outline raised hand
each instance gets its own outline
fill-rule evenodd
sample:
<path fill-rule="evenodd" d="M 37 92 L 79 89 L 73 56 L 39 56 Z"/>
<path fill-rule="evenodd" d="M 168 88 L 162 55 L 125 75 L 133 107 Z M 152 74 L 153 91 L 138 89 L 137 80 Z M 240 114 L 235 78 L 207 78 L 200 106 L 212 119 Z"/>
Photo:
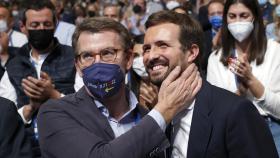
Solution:
<path fill-rule="evenodd" d="M 187 108 L 191 104 L 194 99 L 195 96 L 200 89 L 202 84 L 202 80 L 200 75 L 195 64 L 190 64 L 181 74 L 181 68 L 178 66 L 173 70 L 163 82 L 160 88 L 158 96 L 158 102 L 155 107 L 156 110 L 160 112 L 163 116 L 167 124 L 168 123 L 169 123 L 175 115 L 183 109 Z"/>

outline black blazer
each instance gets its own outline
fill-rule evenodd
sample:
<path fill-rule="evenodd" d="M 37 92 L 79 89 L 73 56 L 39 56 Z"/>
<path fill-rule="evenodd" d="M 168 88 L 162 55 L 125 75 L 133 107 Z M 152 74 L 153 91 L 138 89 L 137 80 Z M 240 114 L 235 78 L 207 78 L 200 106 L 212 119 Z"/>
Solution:
<path fill-rule="evenodd" d="M 191 126 L 188 145 L 187 154 L 187 158 L 278 158 L 278 156 L 273 140 L 272 136 L 266 122 L 265 121 L 251 102 L 223 89 L 211 85 L 207 82 L 203 82 L 202 88 L 198 94 L 195 102 Z M 174 124 L 173 129 L 174 133 L 171 133 L 171 144 L 174 142 L 175 134 L 179 129 Z M 169 153 L 170 155 L 172 150 L 171 149 Z"/>
<path fill-rule="evenodd" d="M 147 115 L 141 119 L 137 126 L 134 127 L 129 131 L 115 139 L 114 136 L 113 131 L 108 122 L 106 117 L 102 114 L 96 106 L 93 100 L 87 93 L 83 86 L 77 93 L 69 95 L 59 100 L 50 100 L 44 104 L 42 106 L 39 111 L 38 118 L 39 139 L 42 155 L 44 157 L 51 158 L 53 157 L 66 158 L 141 158 L 156 155 L 168 146 L 162 145 L 164 141 L 168 142 L 164 133 L 155 121 L 151 117 Z M 143 117 L 146 112 L 138 106 L 138 108 Z"/>
<path fill-rule="evenodd" d="M 18 115 L 16 107 L 14 103 L 8 100 L 1 97 L 0 98 L 0 158 L 31 158 L 32 156 L 31 151 L 31 147 L 30 142 L 27 138 L 25 134 L 24 126 L 20 116 Z"/>

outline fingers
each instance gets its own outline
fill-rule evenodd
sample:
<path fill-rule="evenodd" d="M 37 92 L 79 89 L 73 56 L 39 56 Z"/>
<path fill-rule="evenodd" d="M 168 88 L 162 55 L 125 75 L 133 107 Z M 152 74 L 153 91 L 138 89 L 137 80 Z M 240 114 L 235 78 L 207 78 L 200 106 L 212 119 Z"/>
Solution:
<path fill-rule="evenodd" d="M 140 86 L 140 96 L 147 102 L 151 104 L 154 103 L 155 100 L 157 100 L 157 91 L 153 89 L 155 88 L 152 87 L 147 85 L 146 83 L 142 82 Z"/>
<path fill-rule="evenodd" d="M 40 75 L 41 79 L 46 80 L 50 80 L 50 78 L 48 74 L 42 71 L 41 71 Z"/>
<path fill-rule="evenodd" d="M 34 94 L 35 95 L 40 95 L 43 90 L 43 89 L 36 85 L 39 83 L 39 80 L 36 79 L 32 77 L 28 77 L 27 79 L 23 79 L 22 82 L 22 87 L 27 91 L 30 93 Z"/>
<path fill-rule="evenodd" d="M 196 71 L 197 73 L 197 68 L 193 62 L 192 64 L 187 67 L 181 75 L 180 78 L 182 78 L 184 81 L 189 78 L 189 76 L 193 75 Z"/>
<path fill-rule="evenodd" d="M 176 80 L 176 78 L 180 75 L 181 69 L 181 67 L 180 66 L 176 66 L 170 73 L 167 77 L 162 83 L 161 87 L 166 87 L 175 80 Z"/>
<path fill-rule="evenodd" d="M 28 97 L 40 100 L 41 99 L 42 99 L 41 95 L 39 95 L 32 93 L 29 91 L 25 89 L 23 89 L 24 92 Z"/>

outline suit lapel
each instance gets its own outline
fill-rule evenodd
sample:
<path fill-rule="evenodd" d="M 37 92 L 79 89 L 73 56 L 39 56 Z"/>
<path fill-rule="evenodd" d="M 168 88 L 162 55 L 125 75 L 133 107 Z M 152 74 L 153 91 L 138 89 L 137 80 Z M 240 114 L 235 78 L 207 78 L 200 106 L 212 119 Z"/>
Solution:
<path fill-rule="evenodd" d="M 86 89 L 84 87 L 78 92 L 77 93 L 77 102 L 79 102 L 75 105 L 78 105 L 77 110 L 81 111 L 80 116 L 77 118 L 83 118 L 79 120 L 85 127 L 91 131 L 96 130 L 101 130 L 101 129 L 106 132 L 98 132 L 103 138 L 114 139 L 114 137 L 115 137 L 112 129 L 108 122 L 107 118 L 103 115 L 97 107 L 93 100 L 87 93 Z"/>
<path fill-rule="evenodd" d="M 188 147 L 187 157 L 190 158 L 194 157 L 197 158 L 204 158 L 207 152 L 208 144 L 209 143 L 212 130 L 212 124 L 210 119 L 209 116 L 211 112 L 211 90 L 209 85 L 207 82 L 203 82 L 202 88 L 201 89 L 197 95 L 195 104 L 194 109 L 191 127 L 189 138 Z"/>

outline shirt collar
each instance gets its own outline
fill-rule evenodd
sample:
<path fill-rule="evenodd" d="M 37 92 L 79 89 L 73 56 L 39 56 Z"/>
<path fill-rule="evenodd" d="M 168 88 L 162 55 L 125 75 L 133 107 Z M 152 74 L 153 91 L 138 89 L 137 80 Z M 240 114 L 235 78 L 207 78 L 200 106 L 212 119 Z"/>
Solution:
<path fill-rule="evenodd" d="M 37 61 L 32 55 L 32 48 L 29 53 L 31 63 L 35 62 L 36 63 L 39 61 L 44 61 L 50 53 L 39 54 L 39 58 Z"/>
<path fill-rule="evenodd" d="M 138 103 L 137 99 L 135 95 L 131 90 L 127 90 L 129 105 L 129 111 L 128 111 L 121 117 L 120 121 L 128 115 L 132 113 L 136 108 Z M 109 117 L 109 113 L 108 110 L 101 102 L 96 99 L 94 99 L 94 101 L 97 107 L 102 113 L 104 115 L 107 117 Z"/>

